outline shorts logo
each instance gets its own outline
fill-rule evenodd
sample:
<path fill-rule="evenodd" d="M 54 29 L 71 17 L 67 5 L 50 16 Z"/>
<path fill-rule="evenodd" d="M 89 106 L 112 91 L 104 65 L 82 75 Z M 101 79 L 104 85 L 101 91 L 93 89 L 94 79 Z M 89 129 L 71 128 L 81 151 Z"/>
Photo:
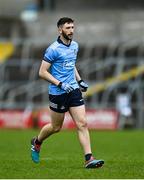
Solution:
<path fill-rule="evenodd" d="M 62 110 L 66 108 L 64 107 L 63 105 L 60 109 Z"/>
<path fill-rule="evenodd" d="M 49 103 L 50 107 L 57 109 L 58 107 L 58 105 L 50 101 Z"/>
<path fill-rule="evenodd" d="M 54 108 L 55 109 L 61 109 L 61 110 L 65 109 L 65 106 L 59 106 L 59 105 L 54 103 L 50 101 L 49 103 L 50 107 Z"/>

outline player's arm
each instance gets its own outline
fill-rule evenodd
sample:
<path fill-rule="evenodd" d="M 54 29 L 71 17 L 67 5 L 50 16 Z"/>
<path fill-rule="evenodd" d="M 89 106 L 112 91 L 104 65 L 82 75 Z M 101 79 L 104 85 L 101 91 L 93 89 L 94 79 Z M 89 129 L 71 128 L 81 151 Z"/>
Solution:
<path fill-rule="evenodd" d="M 59 85 L 60 81 L 59 81 L 51 75 L 48 71 L 51 65 L 51 63 L 47 62 L 44 60 L 43 59 L 39 70 L 39 75 L 41 78 L 46 80 L 51 83 L 56 85 L 57 87 Z"/>
<path fill-rule="evenodd" d="M 78 71 L 76 67 L 75 68 L 75 73 L 76 79 L 78 82 L 82 79 L 81 78 Z"/>
<path fill-rule="evenodd" d="M 43 79 L 44 79 L 53 84 L 64 90 L 68 93 L 72 91 L 73 89 L 69 84 L 61 82 L 51 75 L 52 74 L 48 72 L 49 69 L 51 65 L 51 63 L 47 62 L 44 60 L 43 59 L 39 70 L 39 76 Z"/>
<path fill-rule="evenodd" d="M 75 68 L 75 73 L 76 79 L 79 85 L 82 92 L 86 92 L 88 88 L 88 85 L 82 80 L 76 67 Z"/>

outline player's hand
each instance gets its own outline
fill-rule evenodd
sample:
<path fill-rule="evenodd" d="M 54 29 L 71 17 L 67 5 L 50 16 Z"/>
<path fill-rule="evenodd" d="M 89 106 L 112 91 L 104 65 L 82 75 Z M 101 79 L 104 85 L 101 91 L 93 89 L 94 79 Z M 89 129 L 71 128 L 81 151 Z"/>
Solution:
<path fill-rule="evenodd" d="M 58 86 L 59 87 L 64 90 L 68 93 L 69 93 L 74 90 L 72 86 L 67 83 L 64 83 L 60 82 Z"/>
<path fill-rule="evenodd" d="M 79 80 L 81 81 L 78 81 L 78 83 L 82 92 L 86 92 L 88 88 L 88 86 L 83 80 Z"/>

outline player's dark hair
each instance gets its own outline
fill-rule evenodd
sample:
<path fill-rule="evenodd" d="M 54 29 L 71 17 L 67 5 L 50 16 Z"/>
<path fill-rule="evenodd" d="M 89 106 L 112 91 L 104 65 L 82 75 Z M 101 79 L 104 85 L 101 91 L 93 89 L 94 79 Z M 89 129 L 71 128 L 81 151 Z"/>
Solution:
<path fill-rule="evenodd" d="M 57 23 L 57 27 L 59 27 L 65 24 L 66 23 L 73 23 L 74 21 L 74 20 L 68 17 L 62 17 L 64 18 L 60 18 Z"/>

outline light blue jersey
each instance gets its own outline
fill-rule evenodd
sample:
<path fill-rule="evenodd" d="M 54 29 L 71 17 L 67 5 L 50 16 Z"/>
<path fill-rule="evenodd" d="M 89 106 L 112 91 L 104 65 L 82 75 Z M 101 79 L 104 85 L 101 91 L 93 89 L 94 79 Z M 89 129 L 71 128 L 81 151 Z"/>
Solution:
<path fill-rule="evenodd" d="M 75 41 L 71 41 L 70 45 L 65 45 L 58 37 L 57 41 L 56 41 L 47 48 L 45 53 L 44 56 L 44 60 L 50 63 L 51 63 L 50 72 L 52 75 L 53 76 L 58 80 L 65 83 L 69 83 L 73 88 L 74 89 L 79 88 L 78 84 L 76 80 L 75 73 L 75 65 L 77 57 L 78 49 L 78 45 Z M 65 93 L 67 93 L 66 92 L 55 85 L 54 84 L 50 84 L 49 87 L 49 94 L 55 95 L 59 95 Z"/>

